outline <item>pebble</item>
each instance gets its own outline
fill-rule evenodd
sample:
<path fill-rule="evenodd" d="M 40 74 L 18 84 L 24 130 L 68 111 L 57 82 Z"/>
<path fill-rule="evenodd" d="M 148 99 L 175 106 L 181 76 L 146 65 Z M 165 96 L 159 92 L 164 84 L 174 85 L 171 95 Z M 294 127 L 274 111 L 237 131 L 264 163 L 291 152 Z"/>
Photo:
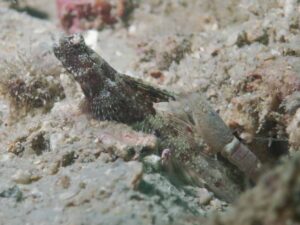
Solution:
<path fill-rule="evenodd" d="M 205 205 L 209 204 L 213 197 L 213 194 L 208 191 L 208 190 L 204 188 L 200 188 L 198 191 L 199 198 L 199 202 L 201 205 Z"/>
<path fill-rule="evenodd" d="M 223 206 L 223 205 L 222 201 L 218 200 L 219 199 L 215 199 L 210 201 L 210 206 L 215 210 L 222 210 Z"/>
<path fill-rule="evenodd" d="M 161 158 L 159 156 L 152 154 L 153 155 L 145 156 L 143 159 L 144 166 L 151 171 L 159 171 L 161 168 Z"/>
<path fill-rule="evenodd" d="M 31 181 L 32 174 L 28 171 L 19 170 L 12 176 L 12 180 L 17 183 L 20 184 L 27 184 L 31 183 L 32 179 Z"/>
<path fill-rule="evenodd" d="M 49 167 L 46 169 L 46 173 L 50 175 L 54 175 L 59 171 L 60 165 L 60 161 L 58 160 L 56 161 L 51 163 Z"/>
<path fill-rule="evenodd" d="M 70 185 L 71 180 L 69 176 L 63 175 L 65 176 L 61 176 L 57 181 L 56 184 L 64 189 L 68 189 Z"/>

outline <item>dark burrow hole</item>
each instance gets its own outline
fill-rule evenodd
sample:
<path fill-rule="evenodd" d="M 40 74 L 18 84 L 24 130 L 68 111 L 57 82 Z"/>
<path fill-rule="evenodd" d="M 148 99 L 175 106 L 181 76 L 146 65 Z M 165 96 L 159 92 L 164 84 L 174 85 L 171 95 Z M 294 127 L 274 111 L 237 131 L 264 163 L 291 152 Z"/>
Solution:
<path fill-rule="evenodd" d="M 277 136 L 279 124 L 277 122 L 273 121 L 267 121 L 263 130 L 259 136 L 259 137 L 255 139 L 258 141 L 263 141 L 267 147 L 267 150 L 275 160 L 284 155 L 288 154 L 288 147 L 289 149 L 288 142 L 288 136 L 289 135 L 285 134 L 280 137 Z"/>
<path fill-rule="evenodd" d="M 50 146 L 49 139 L 45 138 L 45 134 L 46 133 L 42 132 L 32 139 L 32 141 L 31 146 L 34 151 L 36 154 L 37 155 L 41 155 L 44 151 L 48 151 L 50 150 L 49 148 Z"/>
<path fill-rule="evenodd" d="M 62 156 L 61 161 L 61 165 L 62 167 L 66 167 L 74 163 L 75 161 L 78 157 L 78 155 L 76 155 L 74 151 L 71 151 L 66 153 Z"/>
<path fill-rule="evenodd" d="M 283 155 L 288 154 L 288 141 L 286 140 L 282 140 L 274 138 L 275 139 L 271 139 L 269 148 L 271 153 L 277 158 L 278 158 Z"/>

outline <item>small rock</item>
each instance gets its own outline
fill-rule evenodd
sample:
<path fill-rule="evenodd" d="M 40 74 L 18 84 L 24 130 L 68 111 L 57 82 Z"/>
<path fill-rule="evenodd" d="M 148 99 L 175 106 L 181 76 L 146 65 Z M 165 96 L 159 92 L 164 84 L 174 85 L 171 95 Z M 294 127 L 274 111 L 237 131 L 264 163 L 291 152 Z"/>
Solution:
<path fill-rule="evenodd" d="M 57 181 L 56 184 L 60 186 L 65 189 L 69 188 L 71 179 L 70 178 L 70 177 L 65 175 L 65 176 L 60 177 Z"/>
<path fill-rule="evenodd" d="M 148 156 L 147 156 L 143 158 L 143 163 L 146 171 L 152 172 L 159 171 L 161 168 L 161 158 L 158 156 L 153 154 Z"/>
<path fill-rule="evenodd" d="M 19 156 L 23 156 L 22 155 L 25 149 L 25 142 L 27 137 L 25 135 L 24 137 L 20 137 L 16 139 L 13 143 L 10 144 L 8 148 L 8 152 L 12 153 Z"/>
<path fill-rule="evenodd" d="M 214 199 L 210 201 L 210 206 L 211 206 L 213 210 L 222 210 L 223 206 L 223 204 L 220 200 L 216 199 Z"/>
<path fill-rule="evenodd" d="M 145 134 L 141 132 L 137 132 L 132 130 L 126 126 L 122 125 L 114 126 L 114 129 L 103 132 L 101 134 L 99 137 L 99 141 L 104 145 L 104 147 L 112 149 L 113 153 L 117 156 L 127 161 L 133 158 L 138 158 L 140 155 L 146 153 L 144 152 L 151 153 L 155 149 L 157 142 L 155 135 Z"/>
<path fill-rule="evenodd" d="M 289 142 L 294 149 L 298 149 L 300 145 L 300 129 L 299 125 L 300 119 L 300 109 L 298 109 L 293 117 L 291 121 L 288 125 L 287 130 L 288 135 L 289 133 Z"/>
<path fill-rule="evenodd" d="M 201 205 L 205 205 L 209 203 L 212 199 L 213 198 L 213 194 L 208 191 L 207 189 L 203 188 L 199 188 L 198 193 L 197 193 L 199 197 L 199 202 Z"/>
<path fill-rule="evenodd" d="M 58 160 L 54 162 L 50 164 L 50 165 L 47 170 L 47 173 L 51 175 L 52 175 L 56 174 L 59 170 L 60 166 L 60 160 L 59 162 Z"/>
<path fill-rule="evenodd" d="M 102 152 L 99 157 L 99 160 L 103 162 L 107 163 L 112 161 L 112 156 L 111 158 L 110 154 L 103 152 Z"/>
<path fill-rule="evenodd" d="M 12 176 L 12 180 L 17 183 L 20 184 L 28 184 L 32 182 L 31 178 L 32 176 L 31 172 L 27 171 L 19 170 Z"/>
<path fill-rule="evenodd" d="M 158 70 L 155 70 L 150 72 L 150 76 L 156 79 L 162 78 L 163 77 L 163 73 L 162 72 Z"/>

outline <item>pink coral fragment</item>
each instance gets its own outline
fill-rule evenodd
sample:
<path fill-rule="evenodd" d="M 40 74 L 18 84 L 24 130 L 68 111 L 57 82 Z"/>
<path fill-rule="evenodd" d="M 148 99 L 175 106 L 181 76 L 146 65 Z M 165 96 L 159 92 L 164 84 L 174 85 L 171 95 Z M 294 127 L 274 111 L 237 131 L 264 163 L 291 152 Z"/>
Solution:
<path fill-rule="evenodd" d="M 111 11 L 112 7 L 110 3 L 105 0 L 56 0 L 58 16 L 60 21 L 60 24 L 65 31 L 69 33 L 74 33 L 82 31 L 88 29 L 98 29 L 102 27 L 102 26 L 106 24 L 111 25 L 118 21 L 115 17 L 111 15 Z"/>

